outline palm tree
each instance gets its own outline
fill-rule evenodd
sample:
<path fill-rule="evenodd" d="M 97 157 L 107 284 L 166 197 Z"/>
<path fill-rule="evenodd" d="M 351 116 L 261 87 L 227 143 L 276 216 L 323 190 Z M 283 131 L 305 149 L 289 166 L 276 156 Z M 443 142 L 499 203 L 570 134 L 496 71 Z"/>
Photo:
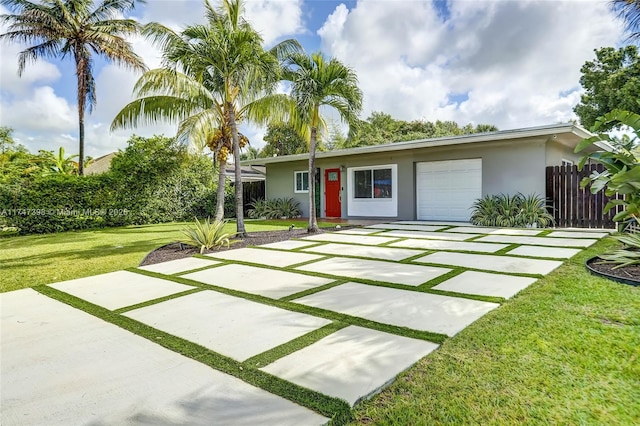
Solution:
<path fill-rule="evenodd" d="M 362 92 L 358 86 L 357 76 L 354 71 L 334 58 L 328 60 L 319 52 L 309 56 L 303 53 L 290 54 L 286 62 L 287 67 L 284 73 L 284 78 L 291 83 L 291 95 L 296 105 L 295 124 L 305 136 L 309 142 L 309 215 L 308 232 L 317 232 L 318 228 L 315 207 L 315 157 L 318 132 L 326 132 L 326 124 L 321 114 L 321 107 L 331 107 L 337 111 L 341 119 L 353 128 L 358 123 L 358 115 L 362 107 Z"/>
<path fill-rule="evenodd" d="M 0 4 L 9 7 L 14 13 L 0 16 L 0 22 L 9 24 L 7 33 L 0 35 L 0 39 L 7 39 L 13 42 L 33 44 L 18 55 L 18 75 L 22 74 L 28 62 L 34 62 L 41 58 L 64 58 L 71 54 L 75 62 L 77 81 L 78 115 L 79 121 L 79 160 L 78 171 L 80 175 L 84 174 L 84 116 L 87 106 L 90 113 L 96 103 L 96 92 L 93 74 L 93 53 L 119 64 L 135 70 L 145 70 L 143 60 L 134 53 L 131 46 L 123 37 L 139 32 L 139 24 L 133 20 L 117 18 L 135 7 L 136 0 L 104 0 L 96 6 L 93 0 L 43 0 L 36 2 L 25 0 L 0 0 Z"/>
<path fill-rule="evenodd" d="M 630 39 L 640 39 L 640 0 L 612 0 L 611 2 L 614 10 L 616 10 L 625 22 L 627 30 L 631 32 Z"/>
<path fill-rule="evenodd" d="M 288 107 L 285 96 L 270 95 L 278 80 L 280 73 L 279 57 L 300 49 L 299 44 L 292 40 L 281 42 L 269 51 L 263 50 L 261 36 L 241 17 L 242 7 L 240 0 L 223 0 L 221 9 L 215 10 L 207 0 L 205 4 L 207 24 L 189 26 L 179 34 L 159 24 L 148 24 L 143 33 L 160 45 L 163 52 L 163 69 L 148 71 L 137 83 L 133 93 L 137 99 L 125 107 L 114 119 L 111 129 L 134 126 L 142 122 L 157 122 L 169 119 L 179 121 L 177 139 L 201 148 L 206 145 L 226 159 L 226 154 L 232 151 L 235 162 L 235 185 L 237 228 L 238 237 L 246 235 L 244 224 L 240 159 L 240 149 L 247 141 L 238 130 L 238 123 L 246 119 L 258 123 L 263 123 L 276 116 L 283 117 Z M 218 211 L 222 197 L 218 196 Z"/>

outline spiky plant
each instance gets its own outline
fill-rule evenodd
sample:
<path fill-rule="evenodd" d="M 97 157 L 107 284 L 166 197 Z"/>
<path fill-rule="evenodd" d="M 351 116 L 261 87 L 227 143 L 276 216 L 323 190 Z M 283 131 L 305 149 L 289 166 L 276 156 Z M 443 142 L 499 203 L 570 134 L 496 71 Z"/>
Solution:
<path fill-rule="evenodd" d="M 205 249 L 209 249 L 221 247 L 225 245 L 228 247 L 230 244 L 230 238 L 234 235 L 231 233 L 225 233 L 224 230 L 227 221 L 215 221 L 211 222 L 209 218 L 205 219 L 201 223 L 196 217 L 194 227 L 184 228 L 182 231 L 185 237 L 180 242 L 200 248 L 200 254 L 204 253 Z"/>

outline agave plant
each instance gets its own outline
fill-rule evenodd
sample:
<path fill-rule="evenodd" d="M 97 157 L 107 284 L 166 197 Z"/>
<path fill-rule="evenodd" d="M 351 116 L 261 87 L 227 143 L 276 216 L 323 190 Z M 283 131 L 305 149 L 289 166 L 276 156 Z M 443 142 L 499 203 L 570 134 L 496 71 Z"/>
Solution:
<path fill-rule="evenodd" d="M 609 253 L 598 255 L 604 261 L 599 263 L 604 263 L 617 264 L 613 269 L 617 269 L 623 267 L 631 265 L 640 265 L 640 234 L 625 234 L 613 237 L 624 244 L 623 248 Z"/>
<path fill-rule="evenodd" d="M 268 218 L 273 204 L 266 200 L 262 199 L 260 200 L 255 200 L 250 204 L 250 208 L 248 211 L 248 216 L 253 219 L 264 218 Z"/>
<path fill-rule="evenodd" d="M 230 238 L 234 235 L 231 233 L 225 233 L 224 230 L 227 221 L 215 221 L 211 222 L 209 218 L 205 219 L 201 223 L 196 217 L 194 226 L 181 230 L 185 236 L 185 238 L 179 242 L 201 248 L 200 249 L 200 254 L 204 253 L 205 249 L 217 248 L 225 245 L 228 247 L 230 243 Z"/>

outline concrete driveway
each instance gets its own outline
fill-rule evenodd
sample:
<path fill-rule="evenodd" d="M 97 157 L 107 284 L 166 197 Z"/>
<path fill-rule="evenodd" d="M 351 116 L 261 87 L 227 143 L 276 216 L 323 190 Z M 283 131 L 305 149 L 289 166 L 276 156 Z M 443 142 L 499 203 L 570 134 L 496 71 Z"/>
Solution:
<path fill-rule="evenodd" d="M 128 424 L 323 425 L 335 414 L 330 407 L 349 407 L 379 391 L 399 374 L 453 336 L 607 234 L 603 232 L 481 228 L 438 223 L 398 222 L 323 234 L 251 248 L 233 250 L 75 280 L 0 294 L 1 322 L 1 423 L 9 425 Z"/>

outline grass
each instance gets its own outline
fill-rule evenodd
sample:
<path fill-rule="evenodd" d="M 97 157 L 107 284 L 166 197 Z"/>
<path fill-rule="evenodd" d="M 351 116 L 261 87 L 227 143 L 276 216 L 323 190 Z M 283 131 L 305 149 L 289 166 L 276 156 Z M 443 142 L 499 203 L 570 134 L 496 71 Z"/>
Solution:
<path fill-rule="evenodd" d="M 498 309 L 486 315 L 453 338 L 449 339 L 436 351 L 399 377 L 395 383 L 380 394 L 355 409 L 353 425 L 464 424 L 501 425 L 524 424 L 563 424 L 624 425 L 637 424 L 640 414 L 640 290 L 590 275 L 584 267 L 584 261 L 613 247 L 613 239 L 607 239 L 584 251 Z"/>
<path fill-rule="evenodd" d="M 194 344 L 158 331 L 122 316 L 47 287 L 38 287 L 40 291 L 150 339 L 162 335 L 161 344 L 173 350 L 327 415 L 336 414 L 335 424 L 342 424 L 353 415 L 352 425 L 465 424 L 509 425 L 514 424 L 550 424 L 619 425 L 636 424 L 640 414 L 640 289 L 592 276 L 585 269 L 584 260 L 613 248 L 616 242 L 609 237 L 586 250 L 453 337 L 437 339 L 441 347 L 400 376 L 393 385 L 349 413 L 343 402 L 277 379 L 255 368 L 307 345 L 349 323 L 379 329 L 381 325 L 292 303 L 289 297 L 276 300 L 201 284 L 198 289 L 214 288 L 219 291 L 289 310 L 301 311 L 333 320 L 329 325 L 241 363 Z M 14 289 L 136 266 L 147 251 L 177 238 L 184 223 L 140 227 L 0 239 L 1 282 L 3 291 L 7 291 L 5 282 L 8 278 Z M 287 221 L 247 221 L 249 232 L 286 228 L 292 223 L 304 228 L 306 224 Z M 390 327 L 384 331 L 403 335 L 411 330 Z M 58 274 L 67 273 L 67 278 L 52 279 L 41 271 Z M 175 275 L 164 279 L 194 284 Z M 121 245 L 126 253 L 118 253 L 112 245 Z"/>
<path fill-rule="evenodd" d="M 0 292 L 2 292 L 105 273 L 138 266 L 147 253 L 165 244 L 182 239 L 182 228 L 192 224 L 187 222 L 123 227 L 40 235 L 18 236 L 7 236 L 0 238 L 0 263 L 2 271 L 0 275 Z M 246 225 L 247 232 L 286 230 L 292 223 L 297 228 L 306 228 L 306 222 L 282 220 L 247 220 Z M 229 223 L 225 232 L 235 232 L 235 223 Z M 323 227 L 334 227 L 333 223 L 318 223 Z"/>

